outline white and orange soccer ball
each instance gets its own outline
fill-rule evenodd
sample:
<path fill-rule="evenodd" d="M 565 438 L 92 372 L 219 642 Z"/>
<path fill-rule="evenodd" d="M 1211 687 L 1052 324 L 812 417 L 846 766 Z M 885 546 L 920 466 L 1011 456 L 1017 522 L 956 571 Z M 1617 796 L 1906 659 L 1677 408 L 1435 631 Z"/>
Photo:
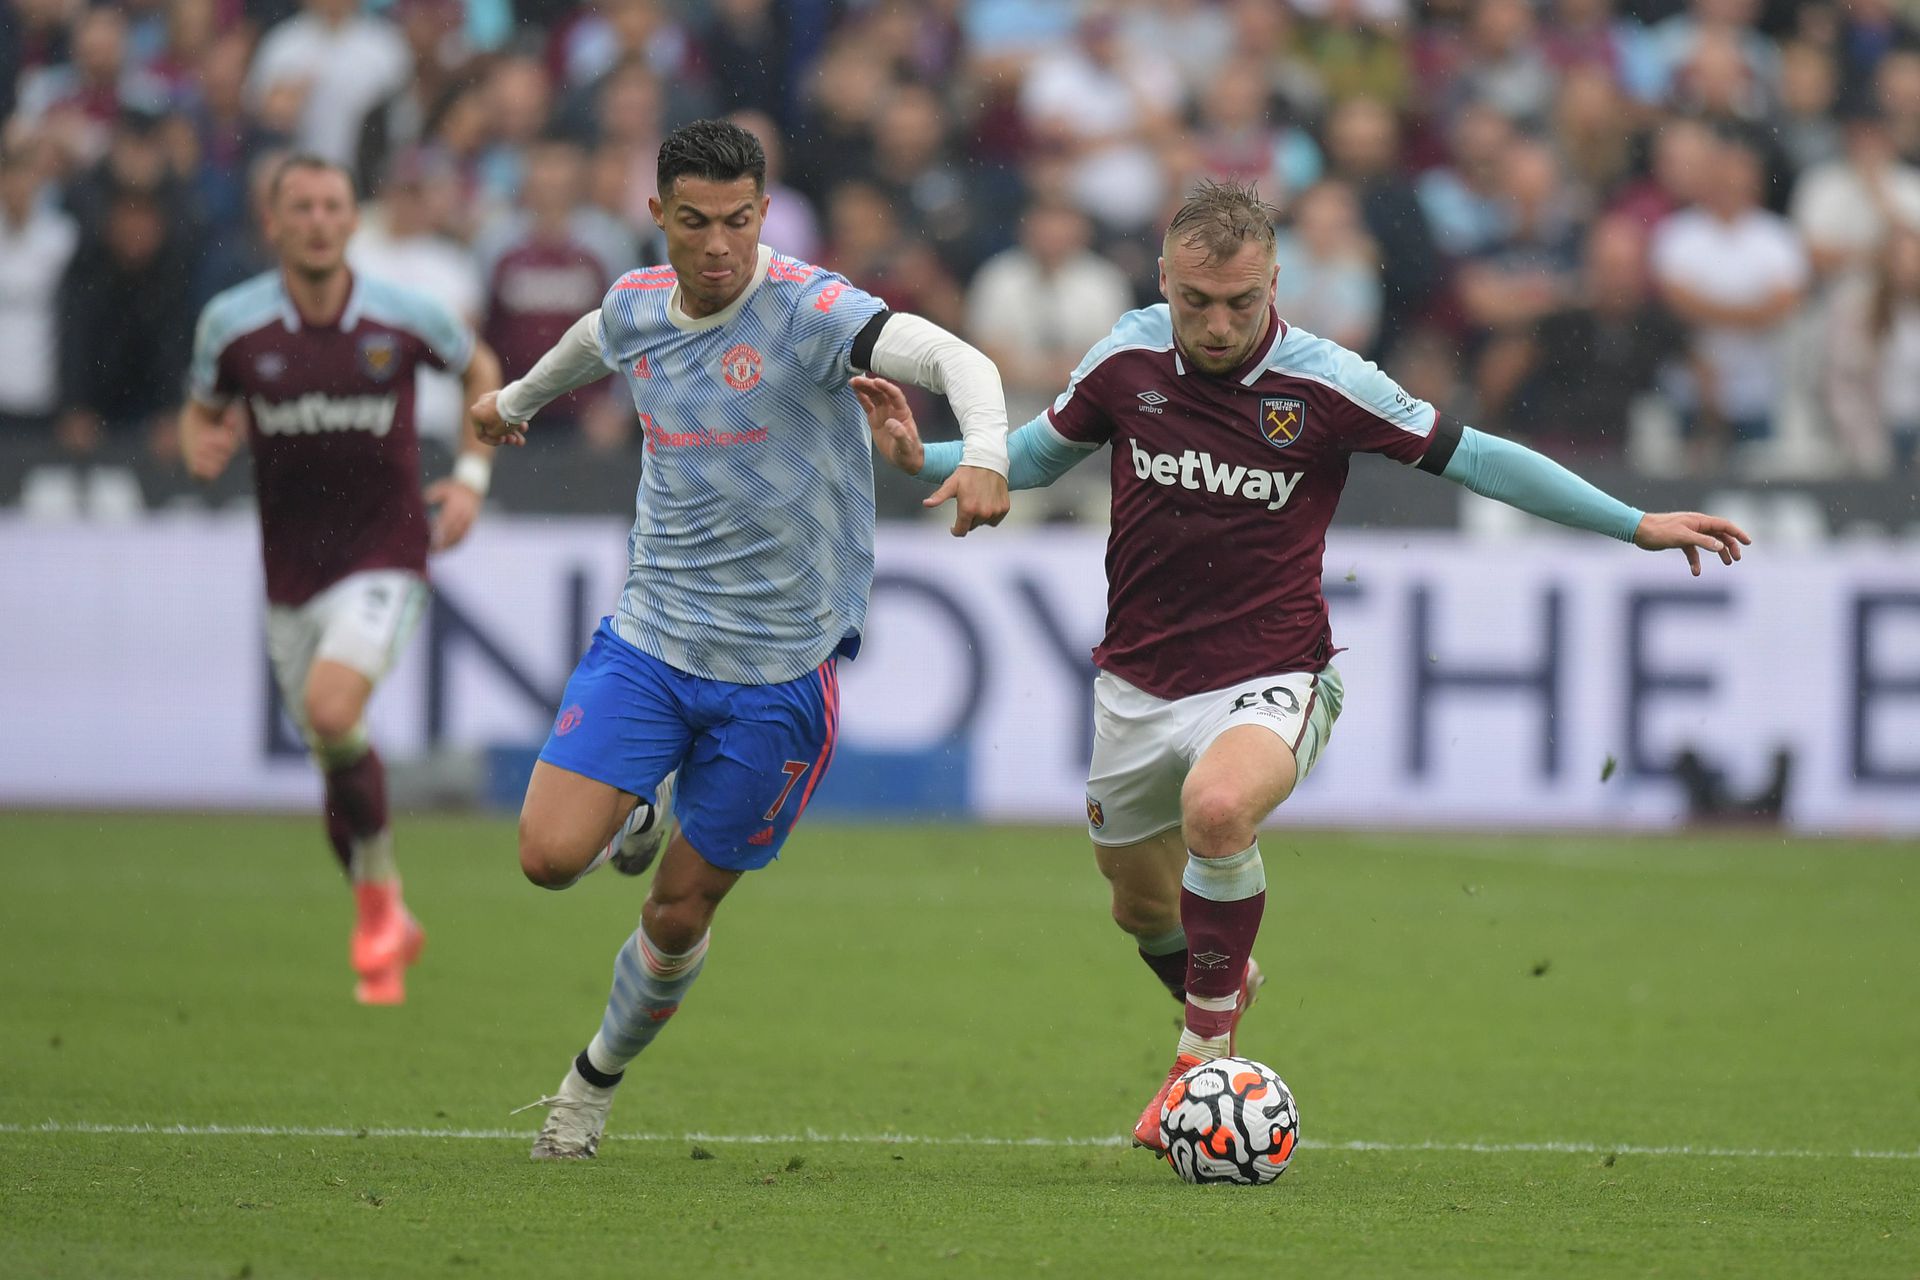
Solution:
<path fill-rule="evenodd" d="M 1159 1121 L 1167 1161 L 1182 1179 L 1191 1183 L 1231 1183 L 1256 1186 L 1273 1182 L 1286 1168 L 1298 1142 L 1298 1110 L 1288 1086 L 1266 1065 L 1244 1058 L 1224 1058 L 1198 1064 L 1183 1074 L 1170 1088 Z"/>

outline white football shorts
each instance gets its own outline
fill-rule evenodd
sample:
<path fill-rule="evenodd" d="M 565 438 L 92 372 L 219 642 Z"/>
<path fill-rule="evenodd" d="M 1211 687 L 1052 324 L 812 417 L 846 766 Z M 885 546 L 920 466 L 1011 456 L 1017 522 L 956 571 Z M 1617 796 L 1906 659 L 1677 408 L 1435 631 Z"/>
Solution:
<path fill-rule="evenodd" d="M 349 575 L 299 606 L 269 605 L 266 622 L 267 647 L 275 677 L 288 710 L 297 725 L 306 733 L 304 695 L 313 662 L 323 659 L 341 663 L 378 684 L 390 670 L 421 617 L 427 598 L 428 586 L 417 574 L 404 570 L 371 570 Z"/>
<path fill-rule="evenodd" d="M 1095 845 L 1130 846 L 1181 825 L 1181 791 L 1188 772 L 1207 749 L 1227 728 L 1255 724 L 1281 737 L 1295 756 L 1299 780 L 1306 779 L 1324 748 L 1343 704 L 1344 688 L 1337 670 L 1330 666 L 1319 673 L 1290 673 L 1252 679 L 1227 688 L 1175 700 L 1160 699 L 1105 671 L 1095 681 L 1095 738 L 1087 788 L 1089 834 Z"/>

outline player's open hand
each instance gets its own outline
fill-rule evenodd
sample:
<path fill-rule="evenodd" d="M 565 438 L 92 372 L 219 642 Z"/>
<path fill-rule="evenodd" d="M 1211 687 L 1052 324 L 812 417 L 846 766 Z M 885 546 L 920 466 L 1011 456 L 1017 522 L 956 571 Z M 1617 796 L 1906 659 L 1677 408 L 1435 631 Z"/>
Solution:
<path fill-rule="evenodd" d="M 425 500 L 430 507 L 438 507 L 432 523 L 430 546 L 436 552 L 447 551 L 458 545 L 469 533 L 480 511 L 483 500 L 481 495 L 451 476 L 432 483 L 425 491 Z"/>
<path fill-rule="evenodd" d="M 955 537 L 963 537 L 974 528 L 999 525 L 1011 509 L 1006 477 L 986 468 L 962 465 L 922 504 L 933 509 L 952 498 L 956 503 L 956 516 L 951 531 Z"/>
<path fill-rule="evenodd" d="M 1751 545 L 1751 537 L 1727 519 L 1696 512 L 1671 512 L 1667 513 L 1649 513 L 1642 518 L 1634 534 L 1634 544 L 1643 549 L 1657 551 L 1677 548 L 1684 551 L 1694 577 L 1701 575 L 1701 550 L 1720 556 L 1723 564 L 1730 565 L 1741 558 L 1741 546 Z"/>
<path fill-rule="evenodd" d="M 886 379 L 869 376 L 857 376 L 849 380 L 866 414 L 876 450 L 884 461 L 910 476 L 917 475 L 924 466 L 925 451 L 905 395 L 897 385 Z"/>
<path fill-rule="evenodd" d="M 482 395 L 470 408 L 468 412 L 478 438 L 486 444 L 497 446 L 510 444 L 516 446 L 525 445 L 525 424 L 512 424 L 501 416 L 497 403 L 498 391 Z"/>

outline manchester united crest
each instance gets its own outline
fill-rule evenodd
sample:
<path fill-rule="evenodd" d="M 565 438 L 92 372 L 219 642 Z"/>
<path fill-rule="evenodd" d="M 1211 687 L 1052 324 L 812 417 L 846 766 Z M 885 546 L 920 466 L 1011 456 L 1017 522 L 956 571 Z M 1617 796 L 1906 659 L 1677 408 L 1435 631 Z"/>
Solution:
<path fill-rule="evenodd" d="M 1284 449 L 1293 444 L 1304 431 L 1307 407 L 1301 399 L 1281 397 L 1265 397 L 1260 400 L 1260 429 L 1264 439 L 1275 448 Z"/>
<path fill-rule="evenodd" d="M 371 333 L 362 338 L 358 348 L 358 358 L 361 369 L 369 377 L 383 382 L 392 378 L 399 364 L 398 339 L 392 333 Z"/>
<path fill-rule="evenodd" d="M 746 391 L 754 387 L 760 381 L 763 361 L 760 353 L 750 345 L 741 342 L 726 352 L 722 362 L 723 375 L 727 385 L 737 391 Z"/>

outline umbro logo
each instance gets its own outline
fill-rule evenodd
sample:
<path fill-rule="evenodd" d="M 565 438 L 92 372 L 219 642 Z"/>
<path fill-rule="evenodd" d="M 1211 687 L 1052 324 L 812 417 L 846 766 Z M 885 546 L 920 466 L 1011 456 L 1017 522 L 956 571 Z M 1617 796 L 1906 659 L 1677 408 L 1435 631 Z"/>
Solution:
<path fill-rule="evenodd" d="M 1168 402 L 1168 397 L 1156 390 L 1149 390 L 1137 394 L 1137 398 L 1141 403 L 1137 410 L 1146 413 L 1159 414 L 1163 413 L 1162 406 Z"/>
<path fill-rule="evenodd" d="M 1227 955 L 1216 951 L 1209 951 L 1192 954 L 1191 958 L 1195 965 L 1202 968 L 1211 969 L 1218 969 L 1226 967 L 1231 958 Z"/>

